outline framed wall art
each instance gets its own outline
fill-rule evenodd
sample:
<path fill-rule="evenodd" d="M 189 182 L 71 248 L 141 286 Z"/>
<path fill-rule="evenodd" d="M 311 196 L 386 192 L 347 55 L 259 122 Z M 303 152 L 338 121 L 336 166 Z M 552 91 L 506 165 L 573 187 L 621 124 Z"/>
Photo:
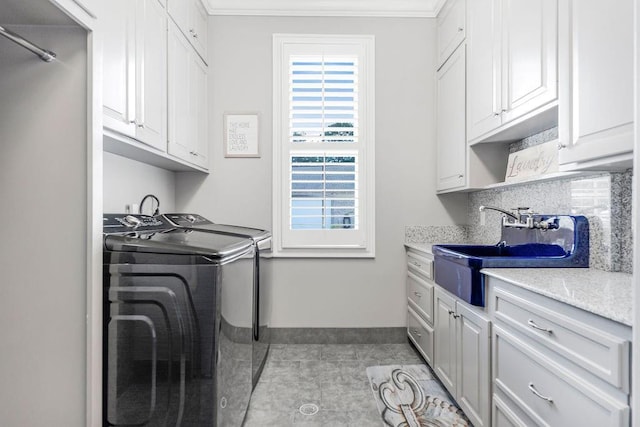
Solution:
<path fill-rule="evenodd" d="M 224 157 L 260 157 L 258 133 L 258 126 L 259 122 L 257 113 L 224 113 Z"/>

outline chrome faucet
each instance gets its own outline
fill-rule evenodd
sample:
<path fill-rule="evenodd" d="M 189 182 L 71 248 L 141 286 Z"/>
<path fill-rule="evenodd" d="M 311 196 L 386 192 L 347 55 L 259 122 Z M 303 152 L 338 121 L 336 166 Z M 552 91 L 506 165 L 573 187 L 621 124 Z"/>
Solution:
<path fill-rule="evenodd" d="M 512 210 L 512 212 L 506 210 L 498 207 L 481 205 L 478 211 L 483 212 L 486 210 L 493 210 L 503 214 L 502 221 L 502 225 L 506 227 L 529 228 L 534 228 L 533 213 L 529 207 L 519 207 Z M 513 220 L 509 220 L 510 217 Z"/>

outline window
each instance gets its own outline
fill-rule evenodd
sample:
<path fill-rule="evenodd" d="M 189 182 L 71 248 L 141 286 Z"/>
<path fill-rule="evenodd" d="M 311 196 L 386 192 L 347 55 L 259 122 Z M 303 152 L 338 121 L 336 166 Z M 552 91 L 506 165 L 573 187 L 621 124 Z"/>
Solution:
<path fill-rule="evenodd" d="M 275 256 L 330 257 L 374 257 L 374 203 L 374 45 L 372 36 L 274 35 L 274 141 L 273 217 L 274 251 Z"/>

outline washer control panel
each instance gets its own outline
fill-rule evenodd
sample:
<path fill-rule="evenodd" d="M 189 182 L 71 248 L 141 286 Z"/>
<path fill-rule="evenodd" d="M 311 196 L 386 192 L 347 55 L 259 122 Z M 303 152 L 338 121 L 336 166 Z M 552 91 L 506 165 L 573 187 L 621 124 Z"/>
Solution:
<path fill-rule="evenodd" d="M 159 217 L 155 217 L 147 215 L 137 214 L 103 214 L 103 231 L 111 233 L 137 231 L 154 231 L 168 229 L 172 228 L 171 224 L 163 220 Z"/>
<path fill-rule="evenodd" d="M 175 224 L 182 227 L 187 227 L 195 225 L 201 225 L 212 224 L 212 222 L 201 216 L 196 214 L 165 214 L 164 216 L 170 221 Z"/>

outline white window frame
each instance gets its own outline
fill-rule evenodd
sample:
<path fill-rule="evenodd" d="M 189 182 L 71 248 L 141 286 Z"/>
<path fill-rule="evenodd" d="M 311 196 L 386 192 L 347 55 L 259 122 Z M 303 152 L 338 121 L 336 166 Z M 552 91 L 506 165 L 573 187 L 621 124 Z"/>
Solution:
<path fill-rule="evenodd" d="M 273 256 L 284 257 L 374 258 L 375 252 L 375 81 L 374 35 L 330 35 L 274 34 L 273 41 Z M 358 162 L 359 166 L 358 187 L 359 213 L 358 230 L 290 230 L 289 205 L 290 184 L 289 143 L 289 76 L 289 57 L 296 54 L 307 55 L 322 53 L 329 55 L 337 51 L 357 54 L 359 63 L 358 112 L 359 127 Z M 336 150 L 354 150 L 353 146 L 345 144 Z M 312 143 L 307 148 L 311 151 L 318 149 Z"/>

